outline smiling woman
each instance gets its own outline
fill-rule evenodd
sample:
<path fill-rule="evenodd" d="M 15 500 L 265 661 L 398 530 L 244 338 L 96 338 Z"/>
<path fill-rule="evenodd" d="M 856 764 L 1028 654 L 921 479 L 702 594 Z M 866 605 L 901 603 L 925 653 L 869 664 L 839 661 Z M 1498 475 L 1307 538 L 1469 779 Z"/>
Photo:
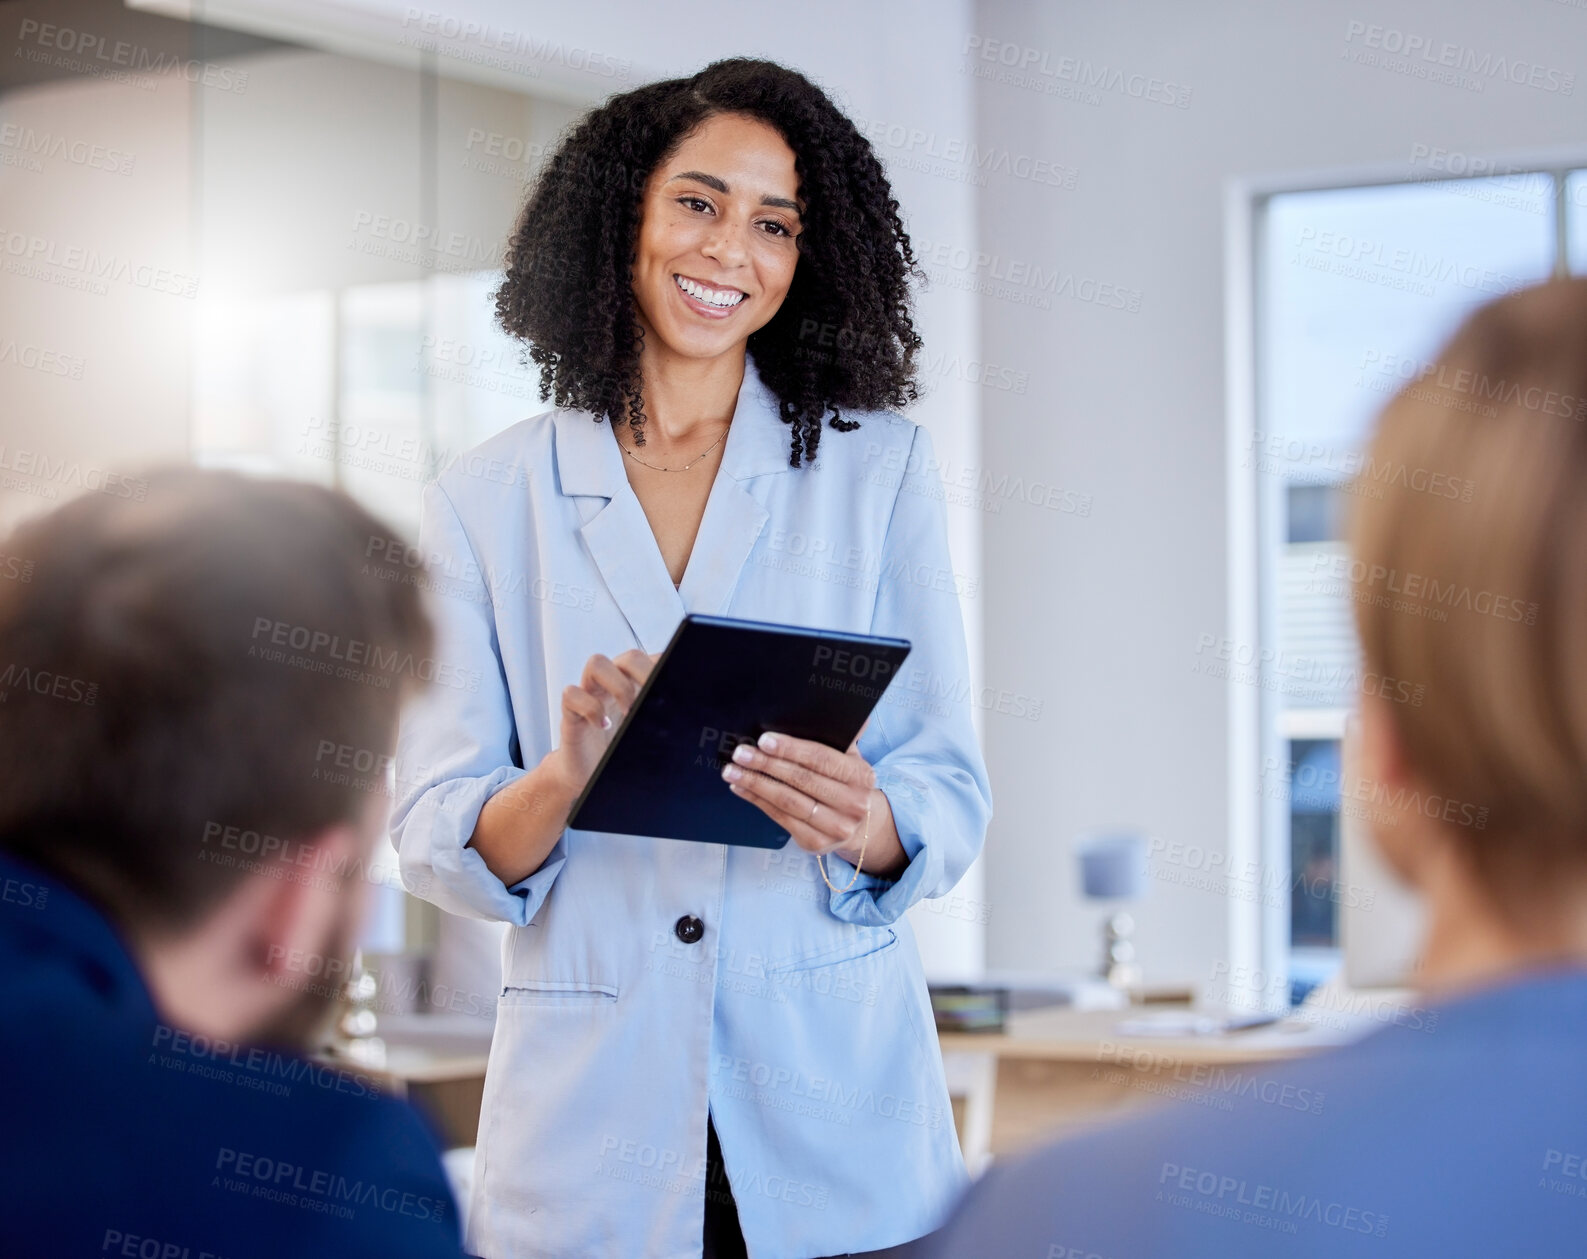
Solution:
<path fill-rule="evenodd" d="M 882 166 L 864 137 L 805 76 L 772 63 L 738 58 L 714 64 L 693 78 L 656 83 L 613 98 L 574 128 L 546 165 L 509 243 L 506 280 L 495 299 L 502 326 L 528 343 L 545 391 L 559 406 L 627 416 L 639 442 L 647 412 L 641 361 L 652 330 L 688 353 L 709 354 L 732 341 L 745 342 L 791 429 L 791 463 L 816 456 L 824 416 L 835 430 L 850 427 L 842 412 L 901 409 L 916 400 L 913 362 L 921 344 L 910 317 L 909 279 L 920 274 Z M 683 326 L 681 306 L 709 320 L 718 308 L 710 299 L 671 296 L 678 278 L 747 294 L 717 328 Z M 709 260 L 694 249 L 700 235 L 731 230 L 735 237 L 730 264 Z"/>
<path fill-rule="evenodd" d="M 918 951 L 904 911 L 951 890 L 982 846 L 992 802 L 971 718 L 966 650 L 929 433 L 894 412 L 914 399 L 913 254 L 878 159 L 851 122 L 804 76 L 768 62 L 734 60 L 613 98 L 574 127 L 545 166 L 513 235 L 496 311 L 507 330 L 525 340 L 556 409 L 497 435 L 478 452 L 530 470 L 527 487 L 483 481 L 461 460 L 426 491 L 420 549 L 441 568 L 437 658 L 474 664 L 478 691 L 433 689 L 404 716 L 392 827 L 407 884 L 452 913 L 506 921 L 503 992 L 482 1111 L 467 1248 L 480 1256 L 701 1255 L 807 1259 L 900 1245 L 931 1231 L 966 1183 Z M 770 816 L 792 841 L 779 851 L 569 829 L 569 811 L 685 611 L 910 640 L 910 676 L 945 698 L 925 707 L 890 689 L 856 740 L 843 751 L 778 731 L 737 746 L 720 784 Z M 588 592 L 573 602 L 534 597 L 542 589 Z"/>

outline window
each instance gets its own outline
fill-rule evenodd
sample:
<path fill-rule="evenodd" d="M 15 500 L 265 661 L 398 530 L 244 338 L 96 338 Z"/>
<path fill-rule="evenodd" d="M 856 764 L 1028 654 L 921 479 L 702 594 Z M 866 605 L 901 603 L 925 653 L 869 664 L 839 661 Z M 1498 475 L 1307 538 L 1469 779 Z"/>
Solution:
<path fill-rule="evenodd" d="M 202 93 L 192 98 L 194 167 L 193 236 L 205 273 L 193 310 L 192 457 L 200 464 L 307 480 L 344 489 L 410 543 L 417 541 L 423 486 L 491 435 L 550 408 L 539 398 L 538 371 L 524 364 L 521 347 L 496 328 L 491 293 L 500 279 L 505 244 L 542 154 L 580 109 L 513 90 L 438 75 L 432 58 L 413 68 L 285 45 L 251 61 L 248 93 Z M 387 841 L 366 868 L 374 897 L 362 946 L 385 953 L 448 947 L 448 937 L 466 942 L 469 927 L 443 922 L 435 907 L 410 901 L 396 876 L 397 855 Z M 320 115 L 327 100 L 348 103 L 330 129 Z M 486 992 L 497 981 L 487 975 L 467 982 Z M 392 790 L 371 777 L 369 791 Z"/>
<path fill-rule="evenodd" d="M 1257 574 L 1254 640 L 1247 648 L 1259 755 L 1257 827 L 1266 888 L 1283 886 L 1277 872 L 1286 871 L 1288 897 L 1272 897 L 1260 908 L 1262 955 L 1285 964 L 1294 1001 L 1338 964 L 1338 824 L 1341 736 L 1362 676 L 1353 628 L 1344 532 L 1353 492 L 1370 493 L 1375 470 L 1354 482 L 1375 417 L 1394 392 L 1426 372 L 1440 345 L 1472 308 L 1565 269 L 1587 273 L 1587 171 L 1518 170 L 1488 177 L 1268 192 L 1254 205 L 1254 385 L 1250 433 L 1236 475 L 1254 479 Z"/>

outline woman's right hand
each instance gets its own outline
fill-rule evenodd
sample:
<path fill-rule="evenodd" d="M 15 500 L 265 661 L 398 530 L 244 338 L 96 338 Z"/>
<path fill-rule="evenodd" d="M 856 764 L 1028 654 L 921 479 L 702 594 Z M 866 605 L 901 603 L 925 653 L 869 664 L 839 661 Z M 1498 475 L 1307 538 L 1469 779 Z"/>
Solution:
<path fill-rule="evenodd" d="M 592 655 L 585 664 L 579 683 L 567 686 L 562 694 L 559 746 L 546 758 L 555 763 L 559 776 L 576 795 L 584 789 L 621 722 L 660 655 L 631 649 L 612 659 L 600 654 Z"/>
<path fill-rule="evenodd" d="M 483 805 L 469 842 L 493 874 L 509 889 L 540 869 L 566 827 L 571 808 L 592 775 L 623 715 L 628 711 L 658 657 L 633 648 L 613 659 L 597 654 L 587 660 L 579 684 L 567 686 L 562 695 L 560 744 L 531 770 L 489 798 Z"/>

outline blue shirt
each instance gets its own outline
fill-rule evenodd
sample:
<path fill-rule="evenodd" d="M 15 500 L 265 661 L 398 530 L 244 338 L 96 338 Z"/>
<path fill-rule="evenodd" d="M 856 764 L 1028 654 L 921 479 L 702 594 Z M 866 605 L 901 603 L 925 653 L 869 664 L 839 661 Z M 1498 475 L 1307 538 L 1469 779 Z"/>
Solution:
<path fill-rule="evenodd" d="M 10 1259 L 72 1255 L 154 1255 L 177 1259 L 301 1259 L 312 1256 L 455 1257 L 460 1254 L 458 1215 L 430 1133 L 409 1106 L 375 1093 L 368 1076 L 289 1055 L 210 1041 L 163 1024 L 129 952 L 105 917 L 53 876 L 0 853 L 0 1086 L 4 1091 L 0 1178 L 6 1205 L 0 1217 L 0 1252 Z"/>
<path fill-rule="evenodd" d="M 1037 1259 L 1145 1259 L 1149 1257 L 1394 1256 L 1551 1257 L 1587 1254 L 1587 971 L 1546 971 L 1401 1017 L 1352 1046 L 1260 1074 L 1236 1067 L 1200 1084 L 1207 1095 L 1053 1147 L 994 1169 L 975 1186 L 948 1227 L 915 1250 L 922 1258 L 1019 1255 Z"/>

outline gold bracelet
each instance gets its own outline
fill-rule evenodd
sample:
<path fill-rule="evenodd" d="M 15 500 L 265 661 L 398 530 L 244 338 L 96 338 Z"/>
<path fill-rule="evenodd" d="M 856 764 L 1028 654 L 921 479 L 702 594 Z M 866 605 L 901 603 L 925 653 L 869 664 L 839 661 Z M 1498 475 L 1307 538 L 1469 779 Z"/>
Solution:
<path fill-rule="evenodd" d="M 824 853 L 818 853 L 818 868 L 829 889 L 834 892 L 851 890 L 856 884 L 861 871 L 866 848 L 868 844 L 869 816 L 871 808 L 868 792 L 866 810 L 865 823 L 860 852 L 854 868 L 854 873 L 848 885 L 841 889 L 832 884 L 824 866 Z"/>

